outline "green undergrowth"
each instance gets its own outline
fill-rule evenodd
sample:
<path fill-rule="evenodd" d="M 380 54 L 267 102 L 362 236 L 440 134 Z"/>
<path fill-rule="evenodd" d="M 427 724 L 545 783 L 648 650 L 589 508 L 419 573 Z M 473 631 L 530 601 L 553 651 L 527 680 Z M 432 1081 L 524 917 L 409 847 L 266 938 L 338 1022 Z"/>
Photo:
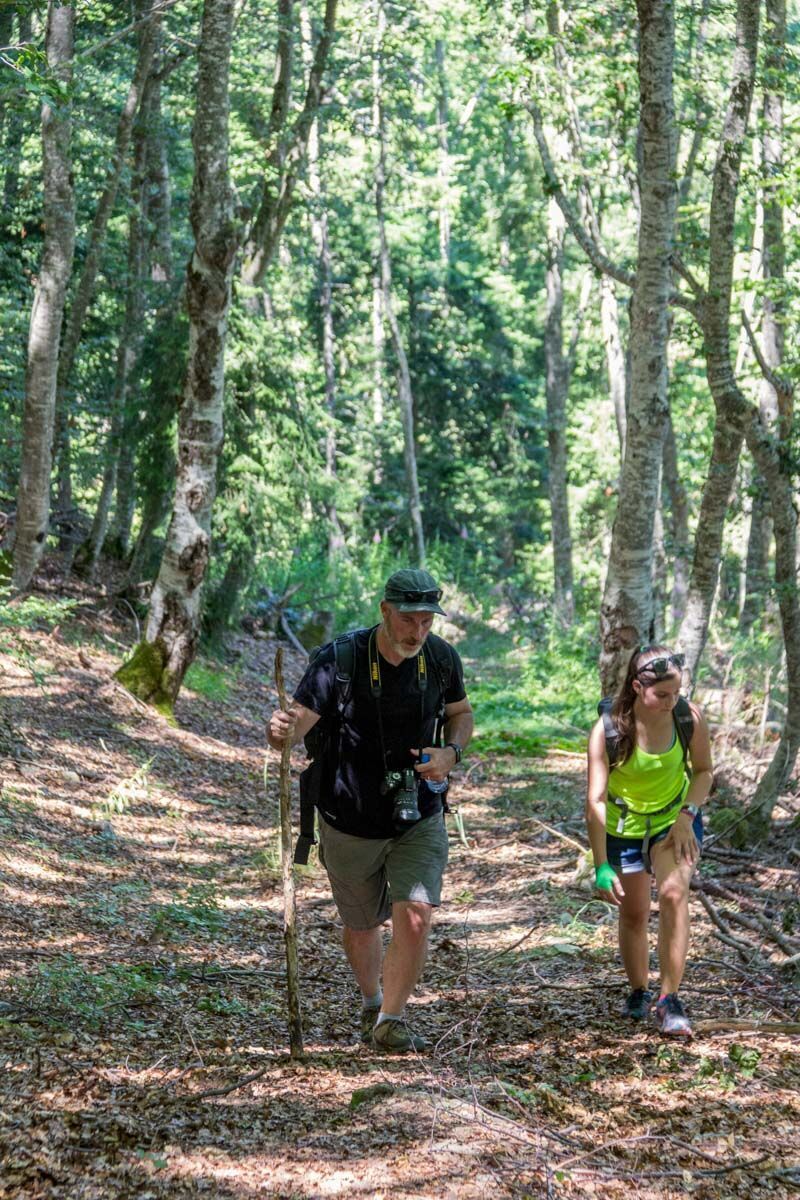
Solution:
<path fill-rule="evenodd" d="M 42 965 L 19 996 L 26 1009 L 32 1008 L 46 1024 L 56 1024 L 75 1016 L 94 1027 L 106 1019 L 127 1022 L 134 1019 L 132 1011 L 156 1002 L 162 994 L 162 973 L 143 965 L 116 964 L 94 971 L 71 956 L 67 956 Z"/>
<path fill-rule="evenodd" d="M 208 700 L 223 702 L 229 698 L 232 687 L 236 680 L 235 674 L 229 666 L 215 660 L 205 658 L 195 660 L 187 671 L 184 682 L 186 688 Z"/>
<path fill-rule="evenodd" d="M 8 590 L 0 586 L 0 653 L 5 654 L 31 674 L 37 686 L 42 686 L 49 672 L 18 636 L 20 631 L 37 632 L 49 631 L 69 617 L 78 602 L 72 599 L 62 599 L 33 595 L 10 601 Z"/>
<path fill-rule="evenodd" d="M 473 628 L 458 648 L 468 663 L 466 673 L 469 696 L 476 713 L 476 733 L 470 748 L 475 754 L 497 754 L 542 758 L 553 748 L 582 751 L 595 716 L 598 698 L 596 642 L 582 625 L 568 632 L 552 632 L 537 642 L 511 632 L 502 636 L 484 626 Z"/>

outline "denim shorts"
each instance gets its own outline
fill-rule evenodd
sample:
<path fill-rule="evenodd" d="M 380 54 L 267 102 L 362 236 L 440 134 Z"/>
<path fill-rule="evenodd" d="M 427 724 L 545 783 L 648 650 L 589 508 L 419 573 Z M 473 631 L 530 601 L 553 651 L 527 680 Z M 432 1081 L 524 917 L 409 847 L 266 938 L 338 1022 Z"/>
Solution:
<path fill-rule="evenodd" d="M 644 838 L 625 838 L 606 833 L 607 858 L 610 865 L 623 874 L 640 872 L 646 869 L 643 854 Z M 702 814 L 698 813 L 694 818 L 692 826 L 698 845 L 702 847 L 703 835 Z M 650 844 L 651 848 L 666 837 L 672 827 L 671 825 L 650 836 Z"/>
<path fill-rule="evenodd" d="M 448 858 L 448 837 L 443 813 L 439 812 L 416 823 L 399 836 L 386 839 L 369 839 L 342 833 L 319 816 L 319 847 L 320 859 L 328 874 L 335 903 L 344 926 L 358 930 L 375 928 L 390 918 L 392 902 L 410 901 L 439 906 L 441 898 L 442 877 Z"/>

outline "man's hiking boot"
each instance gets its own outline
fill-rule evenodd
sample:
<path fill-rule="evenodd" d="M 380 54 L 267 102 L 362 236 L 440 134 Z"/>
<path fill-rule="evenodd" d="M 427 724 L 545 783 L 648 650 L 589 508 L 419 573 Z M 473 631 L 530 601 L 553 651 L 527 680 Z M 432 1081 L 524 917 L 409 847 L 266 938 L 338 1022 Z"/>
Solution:
<path fill-rule="evenodd" d="M 380 1011 L 380 1007 L 362 1007 L 360 1015 L 360 1030 L 361 1042 L 366 1045 L 372 1045 L 372 1037 L 376 1022 Z"/>
<path fill-rule="evenodd" d="M 428 1050 L 428 1042 L 421 1036 L 413 1032 L 404 1021 L 390 1018 L 375 1026 L 372 1035 L 373 1045 L 378 1049 L 391 1052 L 402 1053 L 413 1051 L 421 1054 Z"/>
<path fill-rule="evenodd" d="M 623 1011 L 623 1015 L 635 1021 L 645 1020 L 648 1015 L 652 1004 L 653 996 L 652 991 L 642 988 L 635 988 L 628 996 Z"/>
<path fill-rule="evenodd" d="M 671 993 L 661 998 L 656 1005 L 656 1020 L 661 1033 L 668 1036 L 676 1036 L 691 1037 L 691 1027 L 688 1017 L 680 1000 L 676 993 Z"/>

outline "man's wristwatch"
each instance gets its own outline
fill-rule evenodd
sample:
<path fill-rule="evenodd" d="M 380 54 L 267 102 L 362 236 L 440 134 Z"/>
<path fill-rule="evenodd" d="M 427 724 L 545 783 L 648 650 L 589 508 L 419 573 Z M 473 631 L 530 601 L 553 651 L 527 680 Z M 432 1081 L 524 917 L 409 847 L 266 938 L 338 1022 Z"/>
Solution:
<path fill-rule="evenodd" d="M 683 813 L 688 813 L 693 819 L 697 816 L 700 811 L 699 807 L 695 805 L 685 805 L 679 810 Z"/>
<path fill-rule="evenodd" d="M 451 741 L 445 744 L 445 748 L 452 748 L 455 754 L 455 764 L 457 765 L 462 760 L 462 747 L 456 742 Z"/>

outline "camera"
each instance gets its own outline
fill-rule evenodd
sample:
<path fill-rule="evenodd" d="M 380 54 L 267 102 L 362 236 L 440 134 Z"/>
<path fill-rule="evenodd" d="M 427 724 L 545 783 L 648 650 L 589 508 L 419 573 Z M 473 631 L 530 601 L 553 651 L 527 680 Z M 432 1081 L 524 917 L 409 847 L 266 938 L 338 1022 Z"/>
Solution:
<path fill-rule="evenodd" d="M 419 820 L 421 816 L 418 805 L 418 777 L 413 768 L 409 767 L 399 771 L 388 771 L 384 776 L 380 789 L 383 796 L 394 793 L 393 822 L 398 825 L 411 824 Z"/>

